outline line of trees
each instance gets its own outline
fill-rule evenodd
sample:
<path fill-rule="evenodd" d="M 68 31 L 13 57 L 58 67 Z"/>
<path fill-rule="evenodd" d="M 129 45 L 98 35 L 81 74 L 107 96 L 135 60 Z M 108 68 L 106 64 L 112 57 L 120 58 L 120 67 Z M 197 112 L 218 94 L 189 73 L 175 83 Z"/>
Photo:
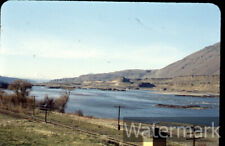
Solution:
<path fill-rule="evenodd" d="M 14 94 L 8 94 L 2 91 L 0 93 L 0 106 L 4 107 L 8 109 L 15 109 L 19 107 L 22 108 L 29 108 L 32 103 L 33 103 L 33 99 L 29 97 L 29 94 L 32 88 L 32 84 L 27 81 L 23 80 L 15 80 L 15 81 L 8 85 L 8 89 L 14 92 Z"/>
<path fill-rule="evenodd" d="M 9 83 L 8 89 L 14 91 L 15 95 L 14 97 L 13 95 L 12 102 L 15 104 L 13 105 L 17 105 L 21 104 L 23 108 L 24 107 L 30 106 L 29 105 L 29 103 L 32 103 L 32 99 L 28 97 L 30 92 L 32 88 L 32 84 L 27 81 L 21 80 L 15 80 L 15 81 L 10 84 Z"/>
<path fill-rule="evenodd" d="M 15 80 L 15 81 L 9 84 L 8 89 L 14 92 L 14 94 L 8 94 L 2 91 L 0 91 L 0 106 L 7 107 L 7 108 L 11 107 L 12 108 L 18 106 L 19 106 L 23 108 L 33 108 L 34 106 L 43 107 L 53 110 L 56 110 L 63 113 L 65 112 L 65 109 L 70 95 L 71 89 L 67 88 L 65 94 L 56 99 L 54 98 L 49 98 L 47 95 L 44 99 L 44 100 L 34 102 L 35 99 L 34 98 L 29 96 L 30 92 L 32 89 L 32 84 L 27 81 L 23 80 Z M 35 103 L 36 103 L 36 105 L 32 104 Z"/>

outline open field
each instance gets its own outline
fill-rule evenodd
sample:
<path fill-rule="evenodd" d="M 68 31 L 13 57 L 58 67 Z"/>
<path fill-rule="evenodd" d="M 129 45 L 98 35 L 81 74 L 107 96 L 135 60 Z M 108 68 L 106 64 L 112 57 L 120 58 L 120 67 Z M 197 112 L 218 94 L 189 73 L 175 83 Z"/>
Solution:
<path fill-rule="evenodd" d="M 78 120 L 74 120 L 63 115 L 52 113 L 48 114 L 47 124 L 44 121 L 44 113 L 40 112 L 41 113 L 36 113 L 35 118 L 28 114 L 18 113 L 11 112 L 0 109 L 0 115 L 1 122 L 0 126 L 1 128 L 0 133 L 0 137 L 1 145 L 16 145 L 20 144 L 35 145 L 118 145 L 121 141 L 121 145 L 139 145 L 137 144 L 126 144 L 122 142 L 122 131 L 118 131 L 114 129 Z M 33 139 L 31 140 L 27 139 Z"/>
<path fill-rule="evenodd" d="M 118 145 L 116 144 L 125 145 L 142 145 L 142 142 L 130 143 L 127 144 L 123 143 L 123 131 L 117 131 L 117 121 L 112 119 L 102 119 L 91 117 L 83 117 L 71 114 L 64 114 L 56 112 L 49 112 L 46 124 L 44 121 L 44 113 L 37 110 L 35 115 L 33 118 L 23 119 L 24 116 L 32 117 L 32 112 L 24 114 L 22 113 L 6 114 L 7 111 L 1 109 L 0 116 L 0 145 Z M 185 145 L 191 145 L 192 141 L 186 139 L 181 137 L 179 138 L 173 137 L 167 139 L 167 145 L 174 146 Z M 218 138 L 203 138 L 197 142 L 207 146 L 214 145 L 218 145 Z M 176 132 L 172 134 L 176 135 Z M 117 141 L 118 143 L 114 142 Z"/>
<path fill-rule="evenodd" d="M 30 121 L 26 119 L 22 119 L 14 118 L 13 117 L 0 114 L 0 145 L 111 145 L 106 143 L 100 139 L 95 139 L 97 138 L 87 136 L 87 135 L 69 130 L 66 128 L 61 127 L 52 125 L 53 124 L 47 124 L 43 122 L 40 122 Z"/>

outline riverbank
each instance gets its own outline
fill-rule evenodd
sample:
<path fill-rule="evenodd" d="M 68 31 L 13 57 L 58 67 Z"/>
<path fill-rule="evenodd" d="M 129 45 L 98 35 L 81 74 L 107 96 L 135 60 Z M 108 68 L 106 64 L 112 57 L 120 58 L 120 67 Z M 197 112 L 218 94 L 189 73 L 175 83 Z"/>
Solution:
<path fill-rule="evenodd" d="M 207 93 L 191 92 L 175 91 L 168 91 L 156 90 L 152 90 L 151 93 L 158 94 L 172 95 L 179 96 L 195 97 L 203 97 L 216 98 L 220 97 L 220 94 L 214 93 Z"/>
<path fill-rule="evenodd" d="M 120 91 L 137 90 L 148 90 L 151 92 L 149 93 L 159 94 L 172 95 L 179 96 L 196 97 L 206 97 L 213 98 L 217 98 L 221 95 L 218 93 L 196 92 L 192 91 L 186 92 L 188 91 L 171 91 L 167 90 L 165 91 L 161 89 L 155 88 L 120 88 L 116 87 L 112 88 L 100 87 L 74 87 L 69 86 L 69 88 L 80 89 L 95 89 L 105 91 Z M 68 87 L 57 85 L 52 85 L 52 86 L 36 84 L 35 86 L 41 86 L 46 87 L 52 89 L 64 89 L 68 88 Z"/>
<path fill-rule="evenodd" d="M 111 80 L 94 80 L 72 81 L 53 81 L 44 83 L 34 84 L 37 85 L 42 86 L 46 86 L 49 88 L 66 88 L 89 89 L 94 89 L 110 91 L 116 91 L 139 90 L 151 90 L 164 94 L 173 94 L 178 96 L 182 96 L 205 97 L 218 97 L 220 92 L 220 78 L 218 75 L 208 76 L 201 75 L 197 76 L 185 76 L 170 78 L 152 78 L 134 79 L 123 77 L 116 78 Z"/>
<path fill-rule="evenodd" d="M 117 130 L 117 119 L 112 119 L 100 118 L 80 116 L 72 114 L 66 114 L 55 112 L 50 112 L 47 119 L 48 123 L 43 122 L 39 122 L 21 118 L 15 117 L 9 114 L 5 115 L 0 112 L 0 139 L 5 141 L 0 141 L 0 145 L 3 142 L 2 144 L 37 144 L 42 145 L 46 144 L 69 145 L 105 145 L 111 145 L 104 140 L 104 137 L 112 137 L 118 139 L 122 141 L 124 134 L 122 125 L 120 131 Z M 174 146 L 189 145 L 193 142 L 188 140 L 182 135 L 178 136 L 177 128 L 173 128 L 172 131 L 167 131 L 172 136 L 167 138 L 167 146 Z M 204 137 L 196 141 L 197 144 L 214 145 L 218 145 L 218 137 L 210 137 L 211 133 L 210 129 L 207 133 L 208 137 Z M 60 125 L 67 125 L 68 127 L 72 126 L 76 129 L 77 128 L 83 131 L 94 132 L 99 134 L 101 136 L 93 137 L 82 132 L 75 131 L 72 129 L 59 126 Z M 35 118 L 44 119 L 44 113 L 39 112 L 35 114 Z M 151 129 L 153 125 L 149 124 L 144 124 L 141 126 L 147 126 Z M 61 124 L 55 125 L 50 124 L 56 122 Z M 181 129 L 180 133 L 185 132 L 184 129 Z M 142 145 L 142 142 L 140 142 L 136 145 Z M 121 126 L 124 121 L 120 121 Z M 158 123 L 158 128 L 162 127 Z M 13 139 L 16 137 L 16 141 Z"/>
<path fill-rule="evenodd" d="M 185 131 L 183 128 L 179 129 L 179 127 L 190 127 L 194 125 L 186 123 L 165 122 L 160 122 L 156 124 L 158 128 L 162 128 L 162 130 L 170 135 L 167 139 L 167 145 L 170 146 L 174 146 L 191 145 L 192 143 L 192 141 L 187 140 L 184 135 L 181 135 L 186 132 L 188 133 L 189 128 Z M 67 114 L 57 113 L 53 113 L 59 115 L 68 117 L 74 120 L 82 122 L 86 122 L 92 124 L 97 125 L 100 127 L 106 127 L 108 128 L 117 130 L 118 126 L 118 121 L 117 119 L 99 118 L 93 117 L 79 116 L 72 114 Z M 219 138 L 215 136 L 216 137 L 209 137 L 213 134 L 209 126 L 209 131 L 205 132 L 204 130 L 202 134 L 203 136 L 203 137 L 196 141 L 197 144 L 202 145 L 212 146 L 220 144 L 219 143 Z M 141 125 L 146 127 L 152 128 L 154 125 L 153 124 L 141 123 Z M 125 130 L 123 125 L 125 121 L 124 122 L 122 118 L 120 121 L 121 128 L 121 132 Z M 170 129 L 169 127 L 171 127 L 168 125 L 176 125 L 176 126 Z M 139 126 L 140 123 L 134 122 L 135 124 L 133 125 Z M 169 130 L 168 131 L 164 131 L 165 129 L 166 126 Z M 202 137 L 198 133 L 196 137 Z M 205 138 L 204 136 L 205 134 L 206 136 Z"/>

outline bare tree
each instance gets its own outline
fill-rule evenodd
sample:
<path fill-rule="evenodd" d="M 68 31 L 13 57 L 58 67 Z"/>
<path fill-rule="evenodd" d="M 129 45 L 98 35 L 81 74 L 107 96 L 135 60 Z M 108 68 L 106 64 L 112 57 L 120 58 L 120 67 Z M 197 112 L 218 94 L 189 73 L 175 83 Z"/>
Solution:
<path fill-rule="evenodd" d="M 56 110 L 62 113 L 65 113 L 65 109 L 67 104 L 68 103 L 70 94 L 73 89 L 74 88 L 69 88 L 65 87 L 64 89 L 65 91 L 63 95 L 62 95 L 58 98 L 54 98 L 48 97 L 48 95 L 45 96 L 44 100 L 39 101 L 39 105 L 40 107 L 44 107 L 49 109 L 52 110 Z"/>
<path fill-rule="evenodd" d="M 10 90 L 14 91 L 17 96 L 17 97 L 21 97 L 24 98 L 28 96 L 30 91 L 31 91 L 32 87 L 32 84 L 27 81 L 21 80 L 16 80 L 10 84 L 8 88 Z"/>
<path fill-rule="evenodd" d="M 65 113 L 65 109 L 68 101 L 69 100 L 69 96 L 67 95 L 63 95 L 61 96 L 55 100 L 55 106 L 58 110 L 59 112 L 64 113 Z"/>

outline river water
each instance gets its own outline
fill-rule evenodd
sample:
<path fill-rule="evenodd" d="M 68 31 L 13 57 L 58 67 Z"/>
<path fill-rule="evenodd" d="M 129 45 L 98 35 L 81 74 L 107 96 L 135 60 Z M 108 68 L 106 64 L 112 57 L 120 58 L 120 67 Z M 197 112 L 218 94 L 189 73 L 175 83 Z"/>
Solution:
<path fill-rule="evenodd" d="M 80 109 L 84 115 L 88 115 L 101 118 L 117 118 L 118 114 L 118 108 L 115 108 L 115 106 L 120 105 L 122 106 L 121 111 L 121 118 L 126 117 L 197 117 L 219 117 L 219 98 L 194 97 L 180 96 L 160 94 L 156 94 L 151 91 L 143 90 L 116 91 L 105 91 L 93 89 L 74 89 L 71 93 L 69 101 L 67 105 L 66 112 L 75 112 Z M 30 94 L 36 96 L 36 99 L 40 100 L 44 98 L 45 95 L 56 98 L 66 92 L 62 89 L 51 89 L 46 87 L 34 86 Z M 198 110 L 190 109 L 184 109 L 166 108 L 154 106 L 157 104 L 162 104 L 185 105 L 199 105 L 205 107 L 210 107 L 207 109 L 202 109 Z"/>

